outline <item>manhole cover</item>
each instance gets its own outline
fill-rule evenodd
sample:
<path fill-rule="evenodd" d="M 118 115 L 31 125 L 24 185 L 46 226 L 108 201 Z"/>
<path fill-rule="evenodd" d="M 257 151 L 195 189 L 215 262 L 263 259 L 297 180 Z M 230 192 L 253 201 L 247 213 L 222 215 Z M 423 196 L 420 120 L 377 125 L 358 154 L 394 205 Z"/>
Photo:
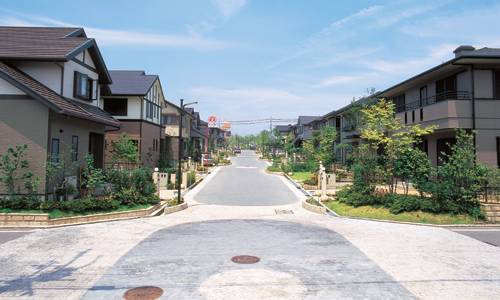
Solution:
<path fill-rule="evenodd" d="M 292 210 L 275 210 L 276 212 L 276 214 L 294 214 Z"/>
<path fill-rule="evenodd" d="M 243 255 L 239 255 L 241 256 L 236 256 L 231 258 L 232 261 L 236 263 L 243 264 L 251 264 L 256 263 L 260 261 L 260 258 L 259 258 L 255 256 Z"/>
<path fill-rule="evenodd" d="M 127 300 L 153 300 L 158 298 L 162 296 L 163 295 L 163 291 L 161 288 L 153 286 L 140 286 L 142 287 L 137 287 L 129 290 L 124 293 L 123 298 Z"/>

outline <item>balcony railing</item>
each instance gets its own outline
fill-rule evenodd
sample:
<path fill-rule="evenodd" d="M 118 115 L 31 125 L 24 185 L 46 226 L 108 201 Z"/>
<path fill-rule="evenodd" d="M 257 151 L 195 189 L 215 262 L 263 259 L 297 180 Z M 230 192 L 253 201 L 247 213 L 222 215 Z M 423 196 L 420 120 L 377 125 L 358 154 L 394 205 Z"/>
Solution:
<path fill-rule="evenodd" d="M 433 104 L 439 102 L 447 100 L 470 100 L 469 92 L 465 91 L 447 91 L 433 96 L 422 99 L 403 105 L 396 107 L 396 112 L 400 112 L 413 110 L 417 108 Z"/>

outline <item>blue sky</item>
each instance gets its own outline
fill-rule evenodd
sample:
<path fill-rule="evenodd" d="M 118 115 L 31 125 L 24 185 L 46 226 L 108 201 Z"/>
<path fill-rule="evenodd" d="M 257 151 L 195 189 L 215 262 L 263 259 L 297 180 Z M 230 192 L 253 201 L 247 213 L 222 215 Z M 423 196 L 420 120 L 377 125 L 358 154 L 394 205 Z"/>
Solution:
<path fill-rule="evenodd" d="M 159 74 L 166 100 L 178 104 L 182 97 L 186 102 L 199 101 L 194 107 L 205 121 L 211 114 L 221 120 L 253 120 L 269 118 L 293 119 L 300 115 L 321 115 L 346 105 L 353 99 L 364 95 L 371 86 L 380 91 L 454 57 L 452 51 L 460 45 L 499 48 L 500 6 L 499 1 L 441 0 L 360 1 L 310 0 L 210 0 L 76 1 L 33 0 L 29 1 L 4 1 L 0 6 L 0 25 L 23 26 L 82 26 L 89 37 L 95 38 L 109 70 L 144 70 L 148 74 Z M 265 124 L 232 126 L 232 132 L 242 135 L 256 133 L 270 126 Z"/>

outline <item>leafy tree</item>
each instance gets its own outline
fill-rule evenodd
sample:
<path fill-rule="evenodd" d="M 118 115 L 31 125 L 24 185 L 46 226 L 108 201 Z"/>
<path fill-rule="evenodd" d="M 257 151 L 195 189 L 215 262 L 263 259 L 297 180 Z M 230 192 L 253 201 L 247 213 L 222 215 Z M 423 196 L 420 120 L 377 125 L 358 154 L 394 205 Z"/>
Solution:
<path fill-rule="evenodd" d="M 81 168 L 80 175 L 81 173 L 81 182 L 82 194 L 90 198 L 92 195 L 95 188 L 99 188 L 104 181 L 104 178 L 102 169 L 94 167 L 94 159 L 92 154 L 86 153 L 85 160 L 87 164 L 85 167 Z"/>
<path fill-rule="evenodd" d="M 29 164 L 27 159 L 22 159 L 28 154 L 24 152 L 28 148 L 28 144 L 23 145 L 13 147 L 9 147 L 6 154 L 2 156 L 2 159 L 0 163 L 0 171 L 2 175 L 0 178 L 0 182 L 3 183 L 9 195 L 14 196 L 16 189 L 16 182 L 20 180 L 28 180 L 34 176 L 34 172 L 28 171 L 24 174 L 18 176 L 18 171 L 24 169 L 29 169 Z M 19 186 L 17 190 L 20 190 Z"/>
<path fill-rule="evenodd" d="M 322 161 L 323 165 L 326 167 L 330 166 L 336 162 L 336 158 L 335 143 L 338 139 L 339 135 L 335 127 L 328 126 L 322 131 L 313 131 L 311 139 L 303 142 L 302 146 L 306 151 L 307 155 L 313 158 L 317 165 L 319 165 L 319 161 Z"/>
<path fill-rule="evenodd" d="M 428 181 L 429 174 L 431 170 L 431 163 L 426 153 L 418 149 L 413 149 L 409 147 L 400 149 L 402 151 L 397 152 L 394 161 L 394 173 L 396 177 L 402 179 L 404 189 L 406 196 L 408 193 L 410 181 L 413 183 L 413 187 L 419 192 L 422 198 L 424 193 L 432 193 L 433 184 Z"/>
<path fill-rule="evenodd" d="M 389 191 L 393 194 L 397 185 L 395 167 L 395 163 L 398 158 L 402 159 L 408 156 L 400 155 L 403 153 L 416 142 L 420 142 L 420 136 L 432 133 L 437 127 L 437 125 L 428 126 L 422 129 L 419 124 L 411 125 L 405 125 L 401 124 L 400 120 L 393 117 L 394 109 L 395 105 L 382 99 L 376 103 L 369 105 L 365 105 L 361 111 L 363 125 L 360 127 L 361 137 L 368 142 L 360 146 L 367 149 L 381 158 L 381 164 L 379 170 L 379 175 L 384 179 L 383 183 L 389 187 Z M 401 162 L 405 164 L 409 162 Z"/>
<path fill-rule="evenodd" d="M 109 152 L 109 161 L 108 168 L 112 168 L 116 165 L 122 164 L 126 164 L 132 168 L 138 167 L 140 163 L 139 159 L 140 157 L 137 147 L 137 140 L 132 139 L 127 133 L 122 133 L 122 137 L 119 137 L 118 142 L 111 141 L 110 146 L 111 148 Z"/>
<path fill-rule="evenodd" d="M 482 188 L 481 184 L 482 174 L 484 170 L 481 165 L 476 162 L 477 154 L 476 152 L 477 146 L 474 146 L 473 139 L 476 132 L 468 133 L 461 128 L 455 128 L 457 142 L 453 145 L 449 145 L 451 152 L 450 156 L 442 151 L 444 165 L 437 168 L 434 172 L 438 179 L 436 184 L 435 197 L 449 211 L 458 213 L 463 212 L 467 212 L 476 217 L 481 215 L 478 199 L 478 193 Z"/>

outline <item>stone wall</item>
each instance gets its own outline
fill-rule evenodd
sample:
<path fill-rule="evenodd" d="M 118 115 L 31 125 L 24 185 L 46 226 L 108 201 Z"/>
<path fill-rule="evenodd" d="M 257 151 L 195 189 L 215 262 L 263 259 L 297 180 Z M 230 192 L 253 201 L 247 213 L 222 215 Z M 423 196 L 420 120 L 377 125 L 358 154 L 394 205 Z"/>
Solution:
<path fill-rule="evenodd" d="M 101 221 L 137 217 L 149 215 L 160 208 L 162 204 L 160 203 L 146 209 L 115 212 L 82 216 L 67 217 L 65 218 L 49 219 L 49 214 L 40 214 L 18 213 L 0 213 L 0 226 L 49 226 L 69 224 Z"/>
<path fill-rule="evenodd" d="M 302 207 L 307 210 L 313 212 L 321 214 L 327 214 L 327 209 L 324 207 L 322 207 L 310 204 L 305 201 L 302 202 Z"/>

